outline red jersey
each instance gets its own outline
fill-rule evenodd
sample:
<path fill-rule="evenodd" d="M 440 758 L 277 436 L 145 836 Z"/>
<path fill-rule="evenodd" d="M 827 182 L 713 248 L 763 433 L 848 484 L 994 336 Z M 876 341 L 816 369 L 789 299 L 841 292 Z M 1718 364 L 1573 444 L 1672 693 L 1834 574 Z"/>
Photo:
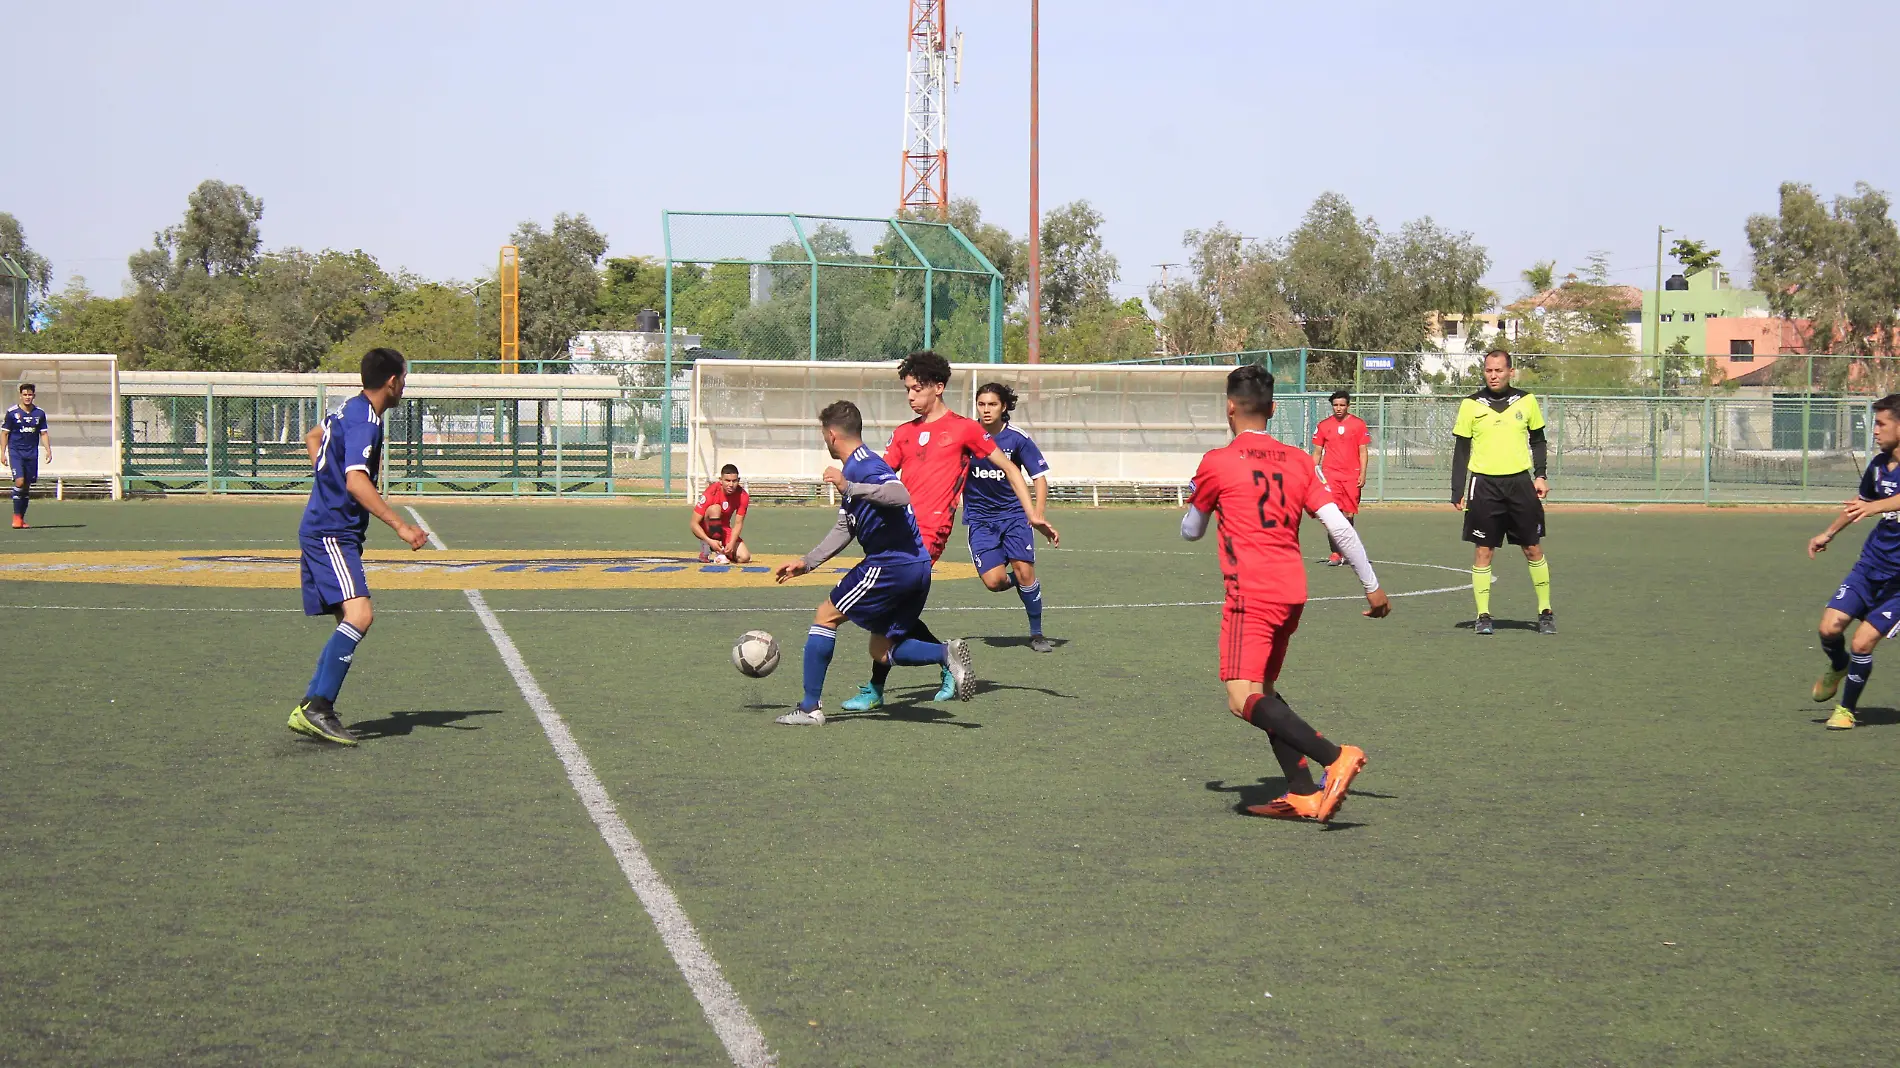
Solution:
<path fill-rule="evenodd" d="M 1356 486 L 1362 472 L 1360 448 L 1371 443 L 1369 427 L 1361 417 L 1348 413 L 1343 420 L 1329 415 L 1320 421 L 1314 432 L 1312 443 L 1322 451 L 1321 469 L 1330 483 L 1341 485 Z"/>
<path fill-rule="evenodd" d="M 746 512 L 749 506 L 749 495 L 742 485 L 734 494 L 727 494 L 723 482 L 716 480 L 708 485 L 701 499 L 694 505 L 694 514 L 704 519 L 708 506 L 721 505 L 722 513 L 719 519 L 711 522 L 708 526 L 723 527 Z"/>
<path fill-rule="evenodd" d="M 920 417 L 897 427 L 883 459 L 899 475 L 912 499 L 912 507 L 921 532 L 950 527 L 973 458 L 988 457 L 997 447 L 979 422 L 951 412 L 928 424 Z"/>
<path fill-rule="evenodd" d="M 1228 445 L 1205 454 L 1195 475 L 1190 503 L 1198 510 L 1219 515 L 1219 556 L 1228 597 L 1271 603 L 1299 604 L 1307 601 L 1307 583 L 1298 534 L 1302 514 L 1316 514 L 1322 506 L 1335 502 L 1328 485 L 1312 465 L 1310 456 L 1262 431 L 1246 431 Z"/>

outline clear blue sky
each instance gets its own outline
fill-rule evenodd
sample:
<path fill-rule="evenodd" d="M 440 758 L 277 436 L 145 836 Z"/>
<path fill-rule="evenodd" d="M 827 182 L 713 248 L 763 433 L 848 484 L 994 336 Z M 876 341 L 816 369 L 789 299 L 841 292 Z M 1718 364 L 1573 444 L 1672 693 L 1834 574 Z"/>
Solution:
<path fill-rule="evenodd" d="M 188 191 L 207 176 L 240 183 L 264 199 L 266 245 L 365 249 L 385 263 L 437 278 L 481 275 L 516 222 L 584 211 L 611 237 L 613 254 L 658 253 L 661 208 L 888 214 L 898 195 L 906 0 L 835 0 L 829 3 L 339 3 L 319 4 L 64 2 L 11 6 L 8 84 L 26 92 L 27 133 L 9 138 L 0 198 L 63 277 L 84 273 L 101 292 L 117 292 L 126 255 L 180 217 Z M 1223 220 L 1250 236 L 1285 234 L 1317 193 L 1335 189 L 1388 227 L 1424 214 L 1476 235 L 1494 255 L 1493 285 L 1514 297 L 1517 271 L 1539 258 L 1574 267 L 1590 249 L 1608 250 L 1619 280 L 1648 286 L 1658 223 L 1715 244 L 1731 267 L 1746 266 L 1745 216 L 1773 209 L 1780 180 L 1805 180 L 1830 197 L 1860 180 L 1900 193 L 1900 141 L 1893 129 L 1892 47 L 1900 37 L 1900 6 L 1887 1 L 1504 4 L 1198 2 L 1174 5 L 1043 0 L 1043 205 L 1086 196 L 1106 215 L 1108 245 L 1122 262 L 1122 295 L 1142 294 L 1158 263 L 1182 260 L 1181 232 Z M 1022 233 L 1027 221 L 1027 2 L 951 0 L 950 18 L 967 36 L 963 86 L 951 104 L 952 196 L 976 196 L 988 216 Z"/>

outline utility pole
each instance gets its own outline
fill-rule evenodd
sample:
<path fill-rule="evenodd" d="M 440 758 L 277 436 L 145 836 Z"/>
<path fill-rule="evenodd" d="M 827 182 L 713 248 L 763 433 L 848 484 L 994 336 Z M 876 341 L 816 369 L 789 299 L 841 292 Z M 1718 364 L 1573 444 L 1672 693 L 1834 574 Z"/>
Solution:
<path fill-rule="evenodd" d="M 1040 364 L 1041 278 L 1039 182 L 1039 0 L 1030 0 L 1030 114 L 1029 199 L 1030 223 L 1028 239 L 1029 249 L 1027 343 L 1027 363 Z"/>

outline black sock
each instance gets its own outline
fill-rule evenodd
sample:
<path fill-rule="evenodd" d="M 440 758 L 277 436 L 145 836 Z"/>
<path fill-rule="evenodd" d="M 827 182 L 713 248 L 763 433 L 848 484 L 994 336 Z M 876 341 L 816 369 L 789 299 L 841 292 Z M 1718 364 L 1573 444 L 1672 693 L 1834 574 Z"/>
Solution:
<path fill-rule="evenodd" d="M 1269 733 L 1269 738 L 1276 758 L 1281 765 L 1289 793 L 1303 795 L 1315 793 L 1318 788 L 1314 781 L 1309 767 L 1302 756 L 1282 739 Z"/>
<path fill-rule="evenodd" d="M 1245 709 L 1249 722 L 1266 731 L 1274 738 L 1283 741 L 1293 749 L 1324 767 L 1337 761 L 1340 754 L 1340 747 L 1322 736 L 1293 711 L 1278 694 L 1269 692 L 1251 697 Z"/>
<path fill-rule="evenodd" d="M 872 666 L 871 679 L 871 684 L 881 692 L 884 688 L 891 670 L 892 665 L 890 661 L 874 661 Z"/>
<path fill-rule="evenodd" d="M 1846 670 L 1850 663 L 1845 641 L 1845 634 L 1832 636 L 1820 634 L 1820 644 L 1830 663 L 1830 670 L 1837 671 Z"/>
<path fill-rule="evenodd" d="M 936 637 L 924 622 L 919 620 L 906 630 L 904 636 L 910 638 L 934 644 L 945 644 Z"/>

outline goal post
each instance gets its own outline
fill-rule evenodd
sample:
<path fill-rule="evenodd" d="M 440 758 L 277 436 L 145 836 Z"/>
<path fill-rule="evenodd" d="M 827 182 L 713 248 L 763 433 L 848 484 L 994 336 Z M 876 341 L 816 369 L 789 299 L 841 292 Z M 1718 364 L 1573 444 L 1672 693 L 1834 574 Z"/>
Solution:
<path fill-rule="evenodd" d="M 122 496 L 120 453 L 120 411 L 117 355 L 34 354 L 0 354 L 0 388 L 8 407 L 17 403 L 20 386 L 30 383 L 36 387 L 35 405 L 46 410 L 53 460 L 40 464 L 39 483 L 61 497 L 77 483 L 92 488 L 103 488 L 115 499 Z"/>

